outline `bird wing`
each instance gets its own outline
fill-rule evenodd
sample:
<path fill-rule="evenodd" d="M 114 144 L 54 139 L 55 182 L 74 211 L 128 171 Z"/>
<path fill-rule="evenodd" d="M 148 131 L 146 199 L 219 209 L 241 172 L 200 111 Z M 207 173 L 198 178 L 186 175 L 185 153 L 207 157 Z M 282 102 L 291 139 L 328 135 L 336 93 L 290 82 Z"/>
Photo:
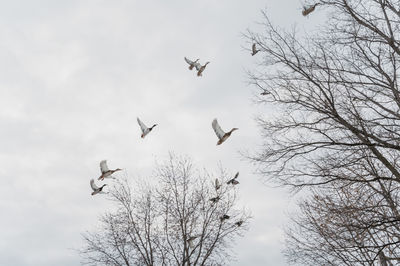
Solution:
<path fill-rule="evenodd" d="M 102 160 L 100 163 L 100 168 L 102 173 L 104 173 L 108 171 L 109 171 L 109 169 L 107 165 L 107 161 L 106 160 Z"/>
<path fill-rule="evenodd" d="M 235 179 L 239 176 L 239 172 L 237 172 L 234 177 L 233 179 Z"/>
<path fill-rule="evenodd" d="M 95 191 L 99 189 L 99 186 L 98 188 L 94 182 L 94 179 L 91 179 L 90 182 L 91 187 L 93 191 Z"/>
<path fill-rule="evenodd" d="M 201 64 L 196 62 L 195 64 L 194 62 L 194 66 L 198 72 L 202 67 L 202 65 Z"/>
<path fill-rule="evenodd" d="M 141 129 L 142 133 L 145 133 L 148 129 L 148 127 L 138 118 L 137 117 L 137 121 Z"/>
<path fill-rule="evenodd" d="M 222 139 L 225 134 L 226 133 L 222 130 L 217 121 L 217 119 L 214 119 L 212 123 L 212 126 L 216 134 L 219 139 Z"/>
<path fill-rule="evenodd" d="M 217 190 L 220 186 L 220 183 L 217 177 L 215 180 L 215 187 Z"/>
<path fill-rule="evenodd" d="M 185 57 L 184 56 L 184 60 L 190 65 L 192 65 L 194 62 L 190 60 Z"/>

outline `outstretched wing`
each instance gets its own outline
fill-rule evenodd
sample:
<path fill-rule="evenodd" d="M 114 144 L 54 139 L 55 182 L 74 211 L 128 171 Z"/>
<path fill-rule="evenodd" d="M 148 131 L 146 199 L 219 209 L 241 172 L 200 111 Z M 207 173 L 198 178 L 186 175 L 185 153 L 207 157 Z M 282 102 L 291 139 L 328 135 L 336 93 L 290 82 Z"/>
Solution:
<path fill-rule="evenodd" d="M 185 57 L 184 56 L 185 61 L 190 65 L 192 65 L 194 62 L 190 60 Z"/>
<path fill-rule="evenodd" d="M 238 175 L 239 177 L 239 172 L 237 172 L 234 177 L 233 179 L 237 179 Z"/>
<path fill-rule="evenodd" d="M 194 66 L 198 72 L 201 68 L 203 66 L 201 64 L 196 62 L 195 64 L 194 62 Z"/>
<path fill-rule="evenodd" d="M 142 133 L 145 133 L 148 129 L 148 127 L 138 118 L 137 117 L 137 121 L 141 129 Z"/>
<path fill-rule="evenodd" d="M 219 139 L 222 139 L 225 134 L 226 133 L 222 130 L 217 121 L 217 119 L 214 119 L 212 123 L 212 126 L 216 134 Z"/>
<path fill-rule="evenodd" d="M 106 160 L 102 160 L 100 163 L 100 168 L 102 173 L 104 173 L 108 171 L 109 171 L 109 169 L 107 165 L 107 161 Z"/>
<path fill-rule="evenodd" d="M 215 188 L 218 190 L 220 187 L 220 183 L 217 177 L 215 180 Z"/>
<path fill-rule="evenodd" d="M 90 182 L 91 187 L 93 191 L 95 191 L 99 189 L 99 186 L 98 188 L 94 182 L 94 179 L 91 179 Z"/>

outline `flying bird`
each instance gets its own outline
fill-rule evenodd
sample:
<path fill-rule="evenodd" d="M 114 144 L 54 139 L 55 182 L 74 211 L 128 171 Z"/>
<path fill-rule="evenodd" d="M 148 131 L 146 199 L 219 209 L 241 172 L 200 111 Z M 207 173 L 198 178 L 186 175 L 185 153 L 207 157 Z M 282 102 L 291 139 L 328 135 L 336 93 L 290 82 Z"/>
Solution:
<path fill-rule="evenodd" d="M 321 3 L 317 3 L 308 7 L 304 7 L 303 12 L 302 10 L 302 15 L 305 16 L 306 16 L 315 10 L 316 6 L 320 4 Z"/>
<path fill-rule="evenodd" d="M 233 178 L 226 183 L 229 184 L 235 185 L 239 184 L 239 181 L 236 180 L 239 175 L 239 172 L 237 172 L 234 177 L 235 178 Z"/>
<path fill-rule="evenodd" d="M 211 198 L 210 201 L 214 203 L 218 202 L 220 199 L 220 198 L 218 195 L 217 197 Z"/>
<path fill-rule="evenodd" d="M 200 69 L 201 65 L 198 63 L 197 63 L 199 59 L 197 59 L 194 61 L 192 61 L 188 59 L 185 57 L 184 56 L 185 61 L 189 64 L 189 70 L 192 70 L 195 66 L 197 70 Z"/>
<path fill-rule="evenodd" d="M 215 180 L 215 189 L 218 190 L 220 189 L 221 185 L 217 177 Z"/>
<path fill-rule="evenodd" d="M 238 221 L 234 224 L 239 227 L 243 224 L 243 222 L 241 219 L 240 221 Z"/>
<path fill-rule="evenodd" d="M 205 69 L 207 65 L 208 64 L 211 62 L 206 62 L 202 67 L 201 64 L 199 68 L 198 69 L 196 65 L 196 69 L 198 70 L 197 75 L 198 76 L 202 76 L 202 73 Z"/>
<path fill-rule="evenodd" d="M 230 216 L 226 214 L 224 214 L 224 215 L 220 217 L 220 221 L 223 222 L 225 220 L 230 218 Z"/>
<path fill-rule="evenodd" d="M 214 119 L 212 122 L 212 127 L 214 130 L 216 134 L 219 139 L 217 143 L 217 145 L 219 145 L 223 143 L 232 133 L 234 131 L 239 129 L 237 128 L 232 128 L 231 131 L 225 133 L 218 124 L 217 119 Z"/>
<path fill-rule="evenodd" d="M 193 241 L 199 236 L 191 236 L 193 237 L 189 237 L 187 240 L 188 243 L 190 248 L 194 248 L 194 246 Z"/>
<path fill-rule="evenodd" d="M 95 183 L 94 184 L 94 179 L 91 179 L 90 182 L 91 187 L 93 191 L 91 194 L 92 196 L 97 194 L 101 192 L 102 192 L 102 190 L 107 184 L 102 185 L 101 187 L 97 187 Z"/>
<path fill-rule="evenodd" d="M 155 126 L 157 126 L 157 124 L 155 124 L 151 127 L 149 128 L 138 118 L 137 117 L 137 121 L 140 127 L 142 132 L 141 137 L 142 138 L 143 138 L 152 131 Z"/>
<path fill-rule="evenodd" d="M 253 56 L 259 52 L 261 50 L 257 49 L 256 48 L 256 43 L 253 43 L 252 47 L 252 51 L 251 55 Z"/>
<path fill-rule="evenodd" d="M 111 176 L 113 175 L 112 174 L 118 171 L 120 171 L 123 169 L 118 168 L 114 170 L 110 170 L 107 165 L 107 161 L 106 160 L 102 160 L 100 163 L 100 169 L 102 174 L 101 175 L 98 179 L 99 180 L 104 180 L 104 178 L 115 178 Z"/>

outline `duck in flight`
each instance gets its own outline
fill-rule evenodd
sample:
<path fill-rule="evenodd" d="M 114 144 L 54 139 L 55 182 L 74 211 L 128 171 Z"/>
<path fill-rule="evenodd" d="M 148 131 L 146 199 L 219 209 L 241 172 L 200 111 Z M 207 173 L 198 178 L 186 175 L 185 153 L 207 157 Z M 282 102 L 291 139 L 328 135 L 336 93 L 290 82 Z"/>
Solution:
<path fill-rule="evenodd" d="M 100 169 L 102 174 L 101 175 L 98 179 L 99 180 L 104 180 L 106 178 L 115 178 L 111 176 L 113 175 L 112 174 L 118 171 L 120 171 L 123 169 L 118 168 L 114 170 L 110 170 L 107 165 L 107 161 L 106 160 L 102 160 L 100 163 Z"/>
<path fill-rule="evenodd" d="M 239 227 L 243 224 L 243 222 L 241 219 L 240 221 L 238 221 L 234 224 Z"/>
<path fill-rule="evenodd" d="M 251 55 L 253 56 L 259 52 L 261 50 L 257 49 L 256 48 L 256 43 L 253 43 L 252 47 L 252 51 Z"/>
<path fill-rule="evenodd" d="M 213 203 L 214 203 L 218 202 L 220 199 L 220 197 L 218 196 L 216 197 L 214 197 L 209 200 Z"/>
<path fill-rule="evenodd" d="M 229 138 L 233 131 L 238 130 L 238 128 L 232 128 L 231 131 L 227 132 L 224 132 L 219 125 L 217 119 L 214 119 L 212 122 L 212 127 L 219 140 L 218 139 L 217 145 L 220 145 Z"/>
<path fill-rule="evenodd" d="M 142 138 L 143 138 L 152 131 L 155 126 L 157 126 L 157 124 L 155 124 L 151 127 L 149 128 L 138 118 L 137 117 L 137 121 L 140 127 L 142 132 L 141 137 Z"/>
<path fill-rule="evenodd" d="M 234 177 L 235 178 L 233 178 L 226 183 L 229 184 L 235 185 L 239 184 L 239 181 L 235 180 L 238 178 L 239 174 L 239 172 L 237 172 Z"/>
<path fill-rule="evenodd" d="M 100 193 L 105 193 L 101 191 L 104 189 L 103 188 L 107 185 L 105 184 L 100 187 L 99 187 L 94 183 L 94 179 L 91 179 L 90 181 L 90 185 L 93 191 L 91 194 L 92 196 L 97 194 Z"/>
<path fill-rule="evenodd" d="M 215 189 L 218 190 L 221 188 L 221 185 L 218 178 L 216 178 L 215 181 Z"/>
<path fill-rule="evenodd" d="M 198 76 L 202 76 L 202 74 L 206 67 L 210 62 L 206 62 L 204 65 L 200 65 L 199 63 L 199 68 L 196 64 L 196 69 L 198 70 L 197 75 Z"/>
<path fill-rule="evenodd" d="M 316 6 L 320 4 L 321 3 L 317 3 L 308 7 L 304 7 L 303 12 L 302 10 L 302 15 L 305 16 L 306 16 L 315 10 Z"/>
<path fill-rule="evenodd" d="M 223 221 L 228 219 L 231 217 L 229 215 L 225 214 L 224 215 L 220 217 L 220 221 L 223 222 Z"/>
<path fill-rule="evenodd" d="M 195 69 L 200 69 L 201 65 L 198 63 L 199 59 L 197 59 L 194 61 L 189 60 L 188 58 L 184 57 L 184 59 L 189 65 L 189 70 L 191 70 L 195 67 L 197 68 Z"/>

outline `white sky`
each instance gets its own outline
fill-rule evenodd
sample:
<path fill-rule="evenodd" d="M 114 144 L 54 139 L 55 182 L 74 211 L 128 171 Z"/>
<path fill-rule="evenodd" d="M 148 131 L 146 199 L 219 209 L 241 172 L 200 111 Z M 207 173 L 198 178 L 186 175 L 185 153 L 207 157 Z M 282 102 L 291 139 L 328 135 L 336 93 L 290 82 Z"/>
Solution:
<path fill-rule="evenodd" d="M 84 0 L 57 1 L 45 0 L 19 0 L 13 1 L 0 1 L 0 129 L 0 174 L 2 183 L 0 187 L 0 265 L 66 266 L 80 264 L 81 259 L 75 249 L 82 247 L 81 233 L 95 229 L 98 217 L 110 204 L 103 198 L 90 196 L 89 179 L 99 177 L 99 160 L 107 159 L 110 168 L 123 167 L 131 178 L 149 175 L 156 159 L 165 159 L 170 151 L 191 156 L 199 167 L 216 170 L 219 162 L 233 172 L 240 171 L 240 189 L 241 201 L 254 215 L 249 232 L 238 242 L 236 248 L 237 260 L 233 265 L 286 265 L 280 252 L 283 241 L 282 227 L 287 220 L 285 215 L 293 202 L 284 191 L 264 186 L 259 176 L 254 175 L 255 168 L 240 155 L 239 151 L 255 151 L 260 143 L 260 135 L 253 119 L 259 112 L 268 115 L 268 108 L 255 107 L 251 100 L 256 89 L 248 86 L 245 69 L 253 69 L 257 59 L 242 47 L 249 45 L 241 35 L 248 28 L 261 29 L 257 22 L 262 21 L 260 10 L 266 7 L 273 22 L 285 28 L 295 24 L 301 28 L 322 17 L 302 18 L 300 1 L 284 0 L 249 0 L 245 1 L 219 0 L 186 1 Z M 211 120 L 217 117 L 223 129 L 239 128 L 223 146 L 216 146 L 217 139 L 211 127 Z M 183 56 L 210 62 L 200 79 L 188 70 Z M 137 115 L 148 125 L 159 124 L 145 140 L 140 139 L 140 130 L 136 122 Z"/>

